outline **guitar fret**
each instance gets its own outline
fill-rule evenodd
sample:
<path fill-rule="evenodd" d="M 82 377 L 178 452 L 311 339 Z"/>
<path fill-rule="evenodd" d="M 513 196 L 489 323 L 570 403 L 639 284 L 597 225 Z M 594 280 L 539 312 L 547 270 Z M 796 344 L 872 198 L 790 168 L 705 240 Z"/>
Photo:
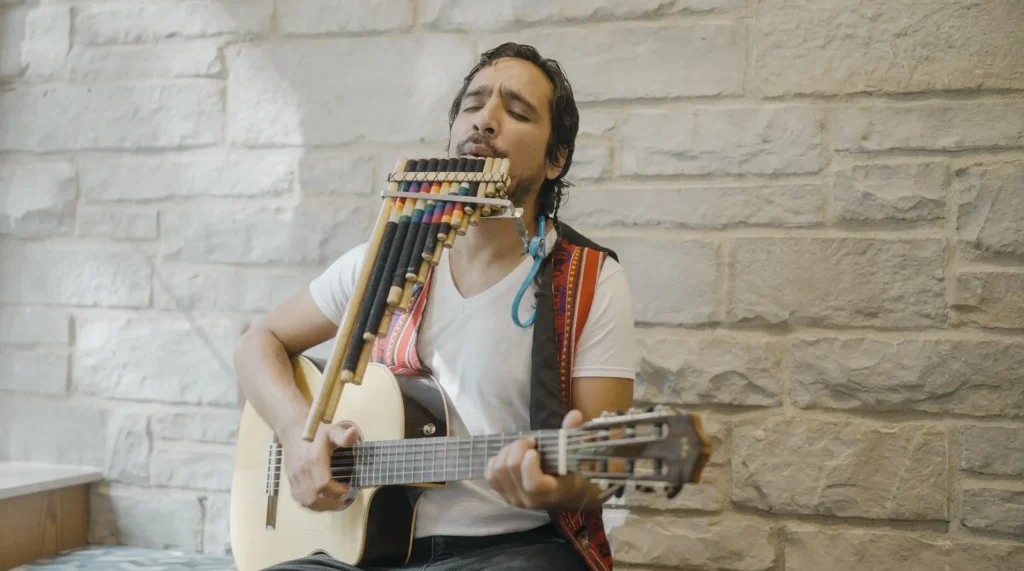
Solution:
<path fill-rule="evenodd" d="M 433 438 L 366 442 L 360 444 L 353 455 L 352 481 L 358 485 L 369 486 L 398 485 L 416 483 L 427 483 L 480 478 L 486 475 L 487 461 L 512 441 L 530 436 L 539 437 L 538 433 L 521 432 L 512 434 L 480 435 L 469 435 L 462 437 L 443 437 L 443 443 Z M 550 470 L 558 459 L 549 456 L 558 452 L 556 447 L 541 444 L 538 437 L 537 451 L 541 454 L 541 465 L 543 470 Z M 454 454 L 449 450 L 449 443 L 454 447 Z"/>

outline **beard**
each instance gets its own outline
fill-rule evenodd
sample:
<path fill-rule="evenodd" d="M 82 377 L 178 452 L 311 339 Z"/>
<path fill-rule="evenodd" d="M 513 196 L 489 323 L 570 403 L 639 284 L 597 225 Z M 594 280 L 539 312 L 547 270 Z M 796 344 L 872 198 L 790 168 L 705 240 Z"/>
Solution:
<path fill-rule="evenodd" d="M 456 156 L 471 155 L 470 148 L 479 145 L 485 147 L 489 156 L 496 158 L 506 158 L 507 154 L 501 151 L 494 146 L 493 141 L 479 133 L 474 133 L 469 136 L 458 143 L 456 147 Z"/>
<path fill-rule="evenodd" d="M 511 173 L 511 184 L 506 190 L 507 198 L 517 207 L 523 207 L 525 203 L 534 192 L 534 190 L 539 189 L 544 179 L 544 172 L 535 173 Z M 458 143 L 455 148 L 455 156 L 476 156 L 470 150 L 478 144 L 486 149 L 486 155 L 496 158 L 507 158 L 507 153 L 496 147 L 491 139 L 480 133 L 473 133 Z"/>

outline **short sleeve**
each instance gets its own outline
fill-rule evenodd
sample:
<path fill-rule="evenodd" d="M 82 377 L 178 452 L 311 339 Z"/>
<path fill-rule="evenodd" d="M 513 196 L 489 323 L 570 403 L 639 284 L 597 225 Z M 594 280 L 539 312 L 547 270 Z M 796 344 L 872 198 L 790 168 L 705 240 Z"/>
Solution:
<path fill-rule="evenodd" d="M 591 309 L 577 344 L 573 372 L 573 377 L 614 377 L 635 379 L 637 351 L 635 333 L 633 300 L 625 272 L 621 265 L 611 257 L 607 257 L 602 267 L 596 287 Z"/>
<path fill-rule="evenodd" d="M 314 302 L 325 316 L 336 325 L 340 325 L 350 298 L 354 289 L 368 244 L 364 243 L 351 249 L 336 260 L 318 276 L 312 280 L 309 286 L 309 290 Z"/>

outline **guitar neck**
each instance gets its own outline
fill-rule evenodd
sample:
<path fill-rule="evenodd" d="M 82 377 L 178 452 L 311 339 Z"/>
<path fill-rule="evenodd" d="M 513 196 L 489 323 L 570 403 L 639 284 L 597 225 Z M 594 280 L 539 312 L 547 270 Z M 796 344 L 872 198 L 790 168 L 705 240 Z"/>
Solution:
<path fill-rule="evenodd" d="M 546 473 L 558 473 L 558 429 L 523 433 L 456 437 L 438 437 L 403 440 L 373 441 L 359 443 L 351 448 L 338 449 L 333 453 L 331 464 L 335 478 L 344 482 L 350 478 L 354 486 L 375 486 L 446 482 L 460 480 L 485 479 L 487 461 L 499 453 L 504 446 L 522 438 L 535 438 L 541 458 L 541 469 Z"/>

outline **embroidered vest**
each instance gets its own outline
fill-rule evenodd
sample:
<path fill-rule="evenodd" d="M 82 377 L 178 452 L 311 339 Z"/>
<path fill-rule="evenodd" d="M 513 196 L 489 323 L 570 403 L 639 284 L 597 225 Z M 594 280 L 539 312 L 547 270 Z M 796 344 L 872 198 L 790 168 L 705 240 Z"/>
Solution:
<path fill-rule="evenodd" d="M 615 253 L 588 240 L 564 223 L 559 223 L 557 242 L 550 255 L 544 260 L 538 273 L 540 278 L 536 302 L 537 311 L 534 323 L 530 388 L 531 430 L 559 428 L 564 417 L 572 407 L 572 373 L 576 344 L 588 317 L 599 273 L 606 256 L 617 258 Z M 422 320 L 432 276 L 432 268 L 426 277 L 425 285 L 416 291 L 409 310 L 394 315 L 387 336 L 376 341 L 372 357 L 373 361 L 387 366 L 397 375 L 427 372 L 416 351 L 418 329 Z M 604 527 L 601 507 L 580 512 L 549 512 L 552 520 L 563 536 L 585 560 L 591 571 L 611 571 L 613 566 L 610 546 Z"/>

